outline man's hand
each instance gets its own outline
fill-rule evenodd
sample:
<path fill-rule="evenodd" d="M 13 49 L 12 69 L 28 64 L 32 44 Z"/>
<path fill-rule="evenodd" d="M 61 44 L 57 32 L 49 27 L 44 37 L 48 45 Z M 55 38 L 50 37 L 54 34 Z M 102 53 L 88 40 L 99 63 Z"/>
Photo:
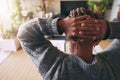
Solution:
<path fill-rule="evenodd" d="M 67 39 L 71 41 L 71 43 L 76 44 L 76 41 L 78 44 L 78 41 L 80 45 L 86 45 L 88 44 L 93 45 L 97 45 L 104 37 L 107 30 L 107 28 L 106 21 L 104 20 L 97 19 L 99 18 L 95 16 L 94 13 L 87 11 L 83 8 L 78 8 L 75 10 L 71 10 L 70 15 L 70 16 L 59 20 L 58 23 L 58 27 L 60 27 L 61 28 L 63 32 L 65 32 Z M 90 15 L 87 15 L 88 14 Z"/>
<path fill-rule="evenodd" d="M 92 40 L 93 38 L 94 40 L 92 42 L 93 45 L 97 45 L 102 39 L 103 36 L 104 38 L 105 34 L 104 34 L 107 28 L 105 27 L 107 26 L 100 25 L 103 27 L 98 27 L 98 25 L 97 27 L 98 23 L 103 23 L 103 21 L 105 25 L 106 23 L 107 22 L 103 20 L 99 21 L 94 19 L 101 19 L 102 17 L 100 14 L 94 13 L 93 12 L 82 7 L 75 9 L 70 11 L 70 15 L 68 16 L 72 17 L 76 17 L 81 16 L 88 15 L 93 18 L 87 20 L 87 22 L 93 22 L 91 24 L 83 23 L 88 26 L 84 27 L 86 28 L 90 26 L 88 25 L 93 26 L 94 26 L 94 29 L 96 25 L 97 30 L 95 30 L 92 32 L 89 31 L 89 28 L 87 33 L 87 30 L 86 32 L 84 31 L 80 31 L 80 32 L 85 34 L 89 33 L 89 32 L 95 34 L 90 36 L 89 34 L 89 36 L 87 35 L 88 36 L 84 35 L 84 37 L 89 37 L 93 36 Z M 91 41 L 87 39 L 83 40 L 84 39 L 79 39 L 79 42 L 83 42 L 83 44 L 87 42 L 89 42 Z M 101 38 L 100 38 L 100 34 L 101 34 Z M 93 24 L 95 25 L 90 25 Z M 99 33 L 100 31 L 101 33 Z M 81 34 L 80 36 L 82 36 Z M 98 37 L 99 35 L 99 39 Z M 88 43 L 90 44 L 92 43 Z M 94 21 L 91 21 L 92 20 Z"/>
<path fill-rule="evenodd" d="M 92 18 L 87 18 L 87 20 L 86 21 L 82 23 L 80 28 L 83 28 L 87 30 L 83 30 L 79 29 L 82 35 L 80 35 L 78 36 L 91 37 L 91 39 L 87 38 L 86 40 L 85 38 L 83 39 L 79 38 L 80 45 L 83 41 L 83 44 L 87 43 L 86 44 L 88 43 L 93 45 L 97 45 L 101 40 L 103 40 L 104 37 L 106 33 L 107 29 L 107 25 L 105 24 L 107 24 L 106 20 L 100 20 Z M 90 40 L 94 39 L 93 40 L 93 41 Z"/>
<path fill-rule="evenodd" d="M 65 32 L 67 39 L 73 42 L 77 42 L 75 41 L 80 40 L 79 43 L 80 41 L 82 45 L 83 42 L 89 42 L 89 44 L 92 40 L 93 41 L 99 37 L 95 37 L 98 36 L 100 33 L 99 29 L 100 31 L 100 26 L 94 25 L 95 24 L 94 20 L 95 22 L 95 19 L 94 18 L 90 18 L 90 16 L 86 15 L 85 16 L 75 17 L 69 17 L 62 19 L 58 21 L 58 27 L 62 27 L 60 28 Z M 97 23 L 96 21 L 96 25 Z"/>

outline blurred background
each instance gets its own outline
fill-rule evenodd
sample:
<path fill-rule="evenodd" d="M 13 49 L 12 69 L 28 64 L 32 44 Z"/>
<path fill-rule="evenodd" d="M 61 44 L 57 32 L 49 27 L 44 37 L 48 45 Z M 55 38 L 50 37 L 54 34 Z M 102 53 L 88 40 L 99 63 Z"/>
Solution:
<path fill-rule="evenodd" d="M 29 58 L 21 48 L 20 44 L 16 37 L 18 30 L 19 26 L 23 23 L 31 19 L 36 18 L 55 18 L 59 16 L 64 17 L 68 16 L 71 9 L 74 9 L 81 6 L 91 10 L 93 12 L 102 14 L 102 18 L 107 20 L 110 21 L 119 21 L 120 19 L 120 0 L 0 0 L 0 80 L 42 80 L 41 76 L 39 75 L 37 70 L 30 59 Z M 66 45 L 60 45 L 56 47 L 60 48 L 62 47 L 62 51 L 70 53 L 69 52 L 69 42 L 65 41 L 65 39 L 64 38 L 60 38 L 58 39 L 53 41 L 51 40 L 54 45 L 62 44 L 61 42 Z M 105 41 L 101 41 L 100 43 L 94 50 L 95 53 L 99 52 L 103 50 L 110 44 L 112 40 L 107 40 Z"/>

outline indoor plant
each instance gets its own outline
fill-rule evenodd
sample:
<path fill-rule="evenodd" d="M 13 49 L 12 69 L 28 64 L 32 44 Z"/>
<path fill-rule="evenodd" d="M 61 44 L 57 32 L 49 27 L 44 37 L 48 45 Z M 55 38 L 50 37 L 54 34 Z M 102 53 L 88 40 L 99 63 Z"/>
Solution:
<path fill-rule="evenodd" d="M 112 4 L 113 0 L 88 0 L 87 4 L 88 4 L 89 7 L 92 7 L 92 11 L 95 13 L 99 13 L 99 14 L 103 15 L 103 18 L 105 13 L 105 12 L 110 9 L 111 5 L 111 2 Z"/>

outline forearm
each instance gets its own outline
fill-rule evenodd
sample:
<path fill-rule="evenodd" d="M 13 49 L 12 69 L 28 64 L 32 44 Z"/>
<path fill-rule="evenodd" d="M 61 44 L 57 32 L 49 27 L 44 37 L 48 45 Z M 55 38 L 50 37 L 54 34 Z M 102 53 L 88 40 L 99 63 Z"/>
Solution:
<path fill-rule="evenodd" d="M 18 34 L 19 35 L 17 35 L 19 40 L 21 41 L 19 42 L 25 43 L 23 42 L 28 43 L 32 41 L 33 45 L 35 41 L 36 44 L 37 43 L 41 43 L 46 42 L 46 39 L 44 37 L 45 35 L 50 36 L 55 35 L 59 35 L 59 33 L 57 29 L 57 24 L 56 26 L 57 19 L 52 20 L 54 19 L 34 19 L 32 20 L 22 24 L 19 29 Z"/>
<path fill-rule="evenodd" d="M 46 45 L 50 44 L 44 37 L 44 35 L 52 35 L 55 33 L 52 31 L 51 24 L 52 20 L 48 20 L 47 22 L 47 20 L 39 19 L 35 19 L 30 21 L 29 21 L 21 25 L 18 32 L 18 36 L 17 34 L 19 40 L 20 40 L 22 46 L 25 47 L 29 48 L 30 50 L 34 50 L 38 47 L 43 47 L 41 46 Z M 25 49 L 27 52 L 26 48 Z"/>
<path fill-rule="evenodd" d="M 45 75 L 48 70 L 49 70 L 52 65 L 55 65 L 56 62 L 57 61 L 65 56 L 67 56 L 61 52 L 56 48 L 46 39 L 44 37 L 45 33 L 47 35 L 52 35 L 56 34 L 54 33 L 59 34 L 55 32 L 57 32 L 57 26 L 56 28 L 54 22 L 57 22 L 51 19 L 43 20 L 44 19 L 40 19 L 38 20 L 33 20 L 26 23 L 20 26 L 20 28 L 18 32 L 18 39 L 19 39 L 21 44 L 23 48 L 31 57 L 33 61 L 43 76 Z"/>

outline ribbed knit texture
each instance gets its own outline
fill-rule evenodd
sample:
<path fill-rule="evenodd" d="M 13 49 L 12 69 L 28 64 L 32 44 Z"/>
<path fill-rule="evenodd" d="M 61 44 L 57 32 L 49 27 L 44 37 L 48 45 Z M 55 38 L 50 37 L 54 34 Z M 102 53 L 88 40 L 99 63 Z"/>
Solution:
<path fill-rule="evenodd" d="M 28 54 L 36 66 L 36 67 L 40 73 L 43 77 L 44 80 L 120 80 L 120 40 L 118 39 L 114 41 L 110 47 L 106 51 L 102 52 L 97 55 L 94 56 L 94 59 L 92 63 L 90 64 L 88 64 L 85 62 L 79 57 L 75 55 L 69 55 L 62 52 L 55 47 L 46 39 L 44 37 L 45 33 L 47 35 L 54 35 L 55 33 L 58 34 L 57 30 L 57 26 L 54 25 L 54 29 L 52 23 L 58 22 L 56 20 L 50 19 L 42 20 L 44 19 L 35 19 L 37 20 L 32 20 L 22 25 L 21 26 L 18 33 L 18 38 L 23 48 Z M 111 50 L 111 49 L 114 44 L 114 49 Z M 114 30 L 116 29 L 112 30 L 110 31 L 116 31 Z M 117 32 L 119 31 L 120 33 L 120 30 L 117 30 Z M 55 22 L 53 22 L 54 20 Z M 111 27 L 110 29 L 112 29 Z"/>

